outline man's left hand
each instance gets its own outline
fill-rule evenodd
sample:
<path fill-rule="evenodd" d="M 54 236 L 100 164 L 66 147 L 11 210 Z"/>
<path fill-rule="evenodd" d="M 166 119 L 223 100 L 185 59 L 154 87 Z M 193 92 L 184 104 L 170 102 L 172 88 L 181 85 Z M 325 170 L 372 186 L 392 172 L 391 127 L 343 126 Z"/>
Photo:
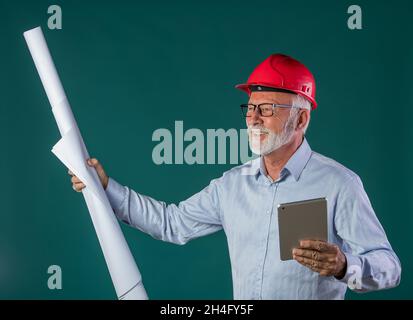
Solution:
<path fill-rule="evenodd" d="M 293 248 L 293 258 L 298 262 L 323 276 L 334 276 L 339 279 L 343 278 L 346 272 L 347 266 L 346 257 L 337 245 L 318 240 L 301 240 L 299 248 Z"/>

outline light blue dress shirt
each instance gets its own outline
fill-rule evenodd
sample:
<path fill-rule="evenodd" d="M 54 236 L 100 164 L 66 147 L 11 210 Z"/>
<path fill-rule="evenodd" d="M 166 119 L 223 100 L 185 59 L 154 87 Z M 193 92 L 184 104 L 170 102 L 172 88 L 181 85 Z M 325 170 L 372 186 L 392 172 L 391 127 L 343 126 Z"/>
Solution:
<path fill-rule="evenodd" d="M 359 177 L 354 173 L 335 161 L 311 150 L 305 138 L 301 145 L 289 160 L 281 172 L 279 180 L 273 181 L 267 175 L 261 157 L 225 172 L 222 177 L 212 180 L 206 188 L 178 205 L 165 203 L 137 193 L 111 179 L 106 190 L 109 200 L 118 218 L 157 239 L 183 245 L 190 240 L 224 229 L 227 239 L 231 263 L 234 299 L 343 299 L 349 282 L 359 269 L 360 287 L 353 290 L 363 292 L 393 287 L 399 285 L 401 274 L 401 266 L 372 207 Z M 328 241 L 338 245 L 346 256 L 348 268 L 343 279 L 322 276 L 293 260 L 280 261 L 277 204 L 323 197 L 328 199 Z"/>

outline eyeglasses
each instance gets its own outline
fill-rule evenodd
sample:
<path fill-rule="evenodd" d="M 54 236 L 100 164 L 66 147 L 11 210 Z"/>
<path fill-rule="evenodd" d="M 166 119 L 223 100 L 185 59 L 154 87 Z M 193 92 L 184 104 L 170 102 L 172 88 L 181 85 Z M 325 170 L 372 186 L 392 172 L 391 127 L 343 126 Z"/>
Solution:
<path fill-rule="evenodd" d="M 292 105 L 280 104 L 263 103 L 258 105 L 252 104 L 241 104 L 240 106 L 244 117 L 251 117 L 255 111 L 257 109 L 258 109 L 261 116 L 265 117 L 269 117 L 273 116 L 275 107 L 276 108 L 290 108 L 294 107 Z"/>

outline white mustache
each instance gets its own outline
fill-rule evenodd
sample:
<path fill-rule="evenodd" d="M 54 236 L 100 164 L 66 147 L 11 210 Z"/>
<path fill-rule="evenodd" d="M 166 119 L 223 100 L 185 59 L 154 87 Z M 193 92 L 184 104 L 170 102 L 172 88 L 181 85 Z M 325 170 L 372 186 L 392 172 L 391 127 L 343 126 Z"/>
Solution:
<path fill-rule="evenodd" d="M 254 134 L 270 134 L 270 130 L 260 125 L 256 125 L 254 126 L 250 126 L 248 127 L 248 131 L 249 135 Z"/>

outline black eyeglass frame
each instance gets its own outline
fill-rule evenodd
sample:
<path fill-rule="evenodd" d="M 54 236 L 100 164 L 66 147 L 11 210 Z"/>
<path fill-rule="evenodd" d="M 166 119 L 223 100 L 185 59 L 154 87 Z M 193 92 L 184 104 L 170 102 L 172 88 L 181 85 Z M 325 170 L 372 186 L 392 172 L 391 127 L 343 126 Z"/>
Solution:
<path fill-rule="evenodd" d="M 278 107 L 283 108 L 297 108 L 291 105 L 283 104 L 263 103 L 262 103 L 257 105 L 253 104 L 241 104 L 240 106 L 242 113 L 244 117 L 251 117 L 251 115 L 248 115 L 248 109 L 251 105 L 252 106 L 254 107 L 253 112 L 258 108 L 260 116 L 264 117 L 270 117 L 274 115 L 274 109 Z M 268 115 L 264 116 L 262 113 L 261 106 L 264 105 L 271 105 L 272 107 L 272 111 L 271 115 Z"/>

